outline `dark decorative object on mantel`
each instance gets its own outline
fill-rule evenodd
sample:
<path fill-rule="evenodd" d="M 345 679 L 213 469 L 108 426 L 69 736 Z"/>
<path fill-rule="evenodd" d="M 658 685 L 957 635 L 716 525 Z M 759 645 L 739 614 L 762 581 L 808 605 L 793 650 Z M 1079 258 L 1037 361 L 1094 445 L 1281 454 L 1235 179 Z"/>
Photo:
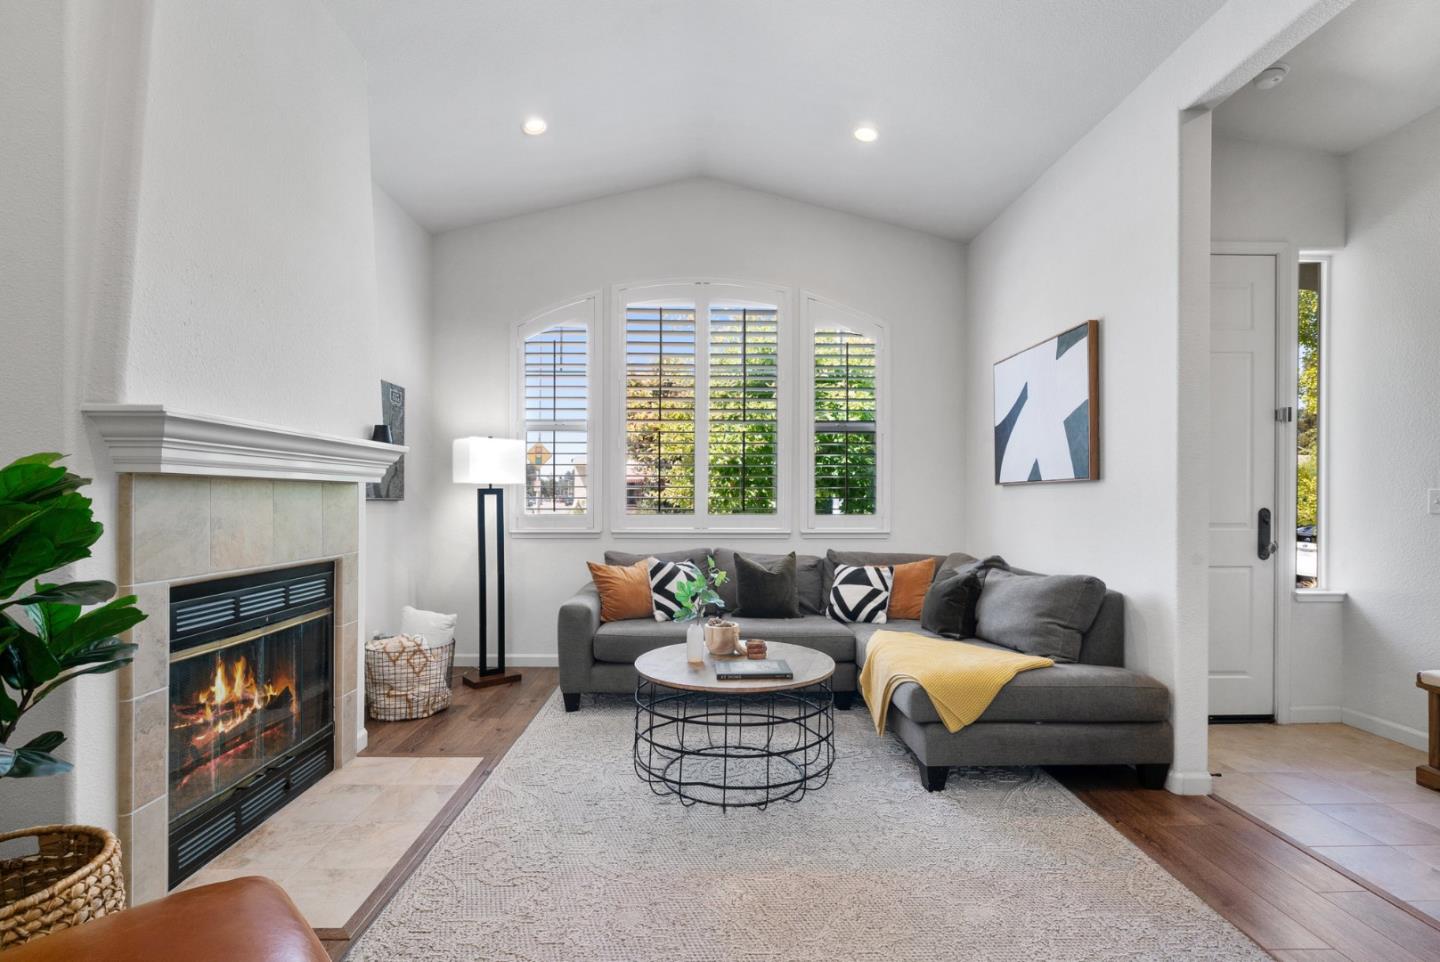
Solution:
<path fill-rule="evenodd" d="M 371 439 L 402 446 L 405 442 L 405 388 L 382 379 L 381 393 L 382 424 L 376 424 Z M 405 458 L 403 453 L 386 472 L 379 482 L 366 484 L 366 500 L 393 501 L 404 500 Z"/>

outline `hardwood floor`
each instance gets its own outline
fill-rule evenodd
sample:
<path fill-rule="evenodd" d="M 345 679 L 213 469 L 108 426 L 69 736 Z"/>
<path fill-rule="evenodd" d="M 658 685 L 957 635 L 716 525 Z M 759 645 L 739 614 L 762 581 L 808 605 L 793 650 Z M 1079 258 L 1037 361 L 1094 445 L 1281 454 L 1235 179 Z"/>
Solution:
<path fill-rule="evenodd" d="M 1082 800 L 1228 920 L 1282 962 L 1440 962 L 1440 931 L 1424 915 L 1392 900 L 1329 865 L 1233 807 L 1213 797 L 1182 797 L 1138 788 L 1133 773 L 1122 769 L 1055 769 L 1051 772 Z"/>
<path fill-rule="evenodd" d="M 457 669 L 450 708 L 427 719 L 397 722 L 367 722 L 368 744 L 361 756 L 482 756 L 496 763 L 558 685 L 558 668 L 524 668 L 520 683 L 486 688 L 471 688 L 460 683 Z"/>

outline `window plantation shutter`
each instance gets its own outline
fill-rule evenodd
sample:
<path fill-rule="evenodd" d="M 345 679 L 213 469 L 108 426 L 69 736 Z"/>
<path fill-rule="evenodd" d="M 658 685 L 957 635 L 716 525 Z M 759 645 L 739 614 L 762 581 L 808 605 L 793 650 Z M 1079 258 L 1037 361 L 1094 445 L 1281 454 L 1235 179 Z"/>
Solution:
<path fill-rule="evenodd" d="M 643 515 L 686 514 L 695 512 L 696 324 L 694 306 L 655 306 L 629 305 L 625 312 L 625 421 L 626 432 L 625 513 Z"/>
<path fill-rule="evenodd" d="M 588 403 L 589 399 L 588 330 L 584 325 L 558 324 L 525 338 L 523 354 L 526 456 L 525 513 L 540 515 L 584 514 L 589 506 L 588 463 Z"/>
<path fill-rule="evenodd" d="M 877 509 L 877 435 L 876 340 L 842 329 L 816 329 L 813 342 L 814 384 L 814 508 L 816 515 L 874 515 Z"/>
<path fill-rule="evenodd" d="M 778 410 L 779 371 L 778 360 L 778 308 L 712 306 L 709 313 L 708 358 L 708 504 L 711 515 L 769 515 L 777 512 Z"/>

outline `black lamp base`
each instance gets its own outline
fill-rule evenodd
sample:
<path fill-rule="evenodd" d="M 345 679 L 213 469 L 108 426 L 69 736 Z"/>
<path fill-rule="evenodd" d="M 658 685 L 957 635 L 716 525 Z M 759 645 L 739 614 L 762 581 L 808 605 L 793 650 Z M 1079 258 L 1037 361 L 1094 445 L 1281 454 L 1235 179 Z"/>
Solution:
<path fill-rule="evenodd" d="M 463 672 L 461 679 L 466 686 L 472 688 L 483 688 L 518 683 L 522 680 L 520 673 L 501 669 L 490 669 L 483 671 L 477 670 Z"/>

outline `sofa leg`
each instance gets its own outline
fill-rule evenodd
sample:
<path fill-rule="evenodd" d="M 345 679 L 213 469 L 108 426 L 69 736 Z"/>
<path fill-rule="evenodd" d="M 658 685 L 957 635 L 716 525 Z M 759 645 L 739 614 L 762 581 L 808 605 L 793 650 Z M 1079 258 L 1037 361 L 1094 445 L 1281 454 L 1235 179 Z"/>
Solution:
<path fill-rule="evenodd" d="M 944 789 L 950 770 L 950 766 L 928 766 L 921 764 L 920 767 L 922 784 L 928 792 L 938 792 Z"/>
<path fill-rule="evenodd" d="M 835 692 L 833 696 L 835 710 L 848 710 L 852 708 L 855 699 L 854 692 Z"/>
<path fill-rule="evenodd" d="M 1164 789 L 1170 768 L 1170 764 L 1137 764 L 1135 767 L 1139 782 L 1143 788 L 1153 790 Z"/>
<path fill-rule="evenodd" d="M 574 712 L 579 709 L 581 693 L 575 692 L 562 692 L 564 707 L 566 712 Z"/>

